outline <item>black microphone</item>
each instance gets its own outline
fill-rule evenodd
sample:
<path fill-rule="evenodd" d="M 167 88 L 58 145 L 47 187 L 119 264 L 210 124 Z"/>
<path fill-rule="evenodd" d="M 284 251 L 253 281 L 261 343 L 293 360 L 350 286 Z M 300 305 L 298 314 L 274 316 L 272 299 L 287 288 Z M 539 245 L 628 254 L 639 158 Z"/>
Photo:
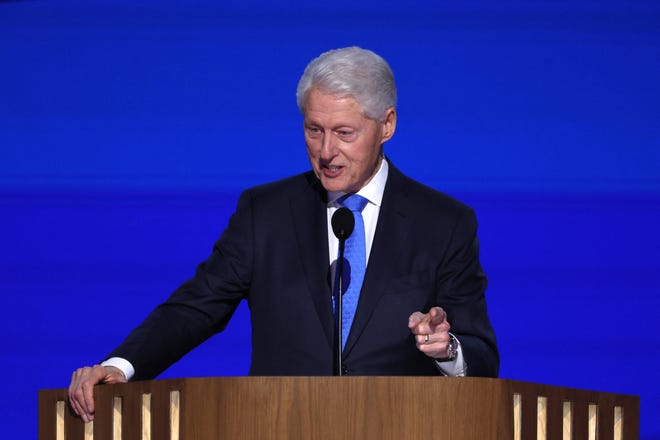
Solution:
<path fill-rule="evenodd" d="M 339 240 L 341 245 L 350 235 L 353 231 L 355 223 L 354 215 L 347 207 L 342 207 L 337 209 L 333 215 L 331 222 L 334 234 Z"/>
<path fill-rule="evenodd" d="M 335 375 L 339 376 L 343 376 L 342 365 L 342 311 L 343 281 L 344 252 L 345 242 L 353 231 L 355 224 L 354 214 L 347 207 L 341 207 L 334 212 L 331 221 L 333 231 L 339 242 L 339 254 L 336 265 L 338 289 L 338 293 L 336 301 L 337 320 L 335 333 L 336 339 L 336 370 Z"/>

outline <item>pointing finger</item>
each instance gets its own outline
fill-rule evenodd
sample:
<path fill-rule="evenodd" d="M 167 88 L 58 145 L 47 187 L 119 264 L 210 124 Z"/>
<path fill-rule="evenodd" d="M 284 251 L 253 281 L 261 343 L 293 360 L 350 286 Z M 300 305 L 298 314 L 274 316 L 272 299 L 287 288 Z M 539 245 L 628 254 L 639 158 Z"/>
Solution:
<path fill-rule="evenodd" d="M 418 311 L 416 311 L 410 315 L 408 323 L 408 327 L 412 329 L 418 325 L 426 319 L 426 315 Z"/>

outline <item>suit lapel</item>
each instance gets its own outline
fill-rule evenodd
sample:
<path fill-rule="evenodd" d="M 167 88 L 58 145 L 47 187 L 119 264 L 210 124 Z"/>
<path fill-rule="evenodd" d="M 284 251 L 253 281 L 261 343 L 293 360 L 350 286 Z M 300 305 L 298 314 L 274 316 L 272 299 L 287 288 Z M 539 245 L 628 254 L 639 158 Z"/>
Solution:
<path fill-rule="evenodd" d="M 334 319 L 332 311 L 331 294 L 329 279 L 329 272 L 327 228 L 327 193 L 312 173 L 305 174 L 309 183 L 305 190 L 291 198 L 290 205 L 293 223 L 295 227 L 298 252 L 300 256 L 308 286 L 317 313 L 330 347 L 334 345 Z"/>
<path fill-rule="evenodd" d="M 405 242 L 412 227 L 410 218 L 407 214 L 410 210 L 409 201 L 405 193 L 405 185 L 402 174 L 389 162 L 390 168 L 379 214 L 373 243 L 357 308 L 350 333 L 344 351 L 344 357 L 348 354 L 357 341 L 364 330 L 375 308 L 387 286 L 388 280 L 386 274 L 395 273 L 397 257 L 400 253 L 400 243 Z"/>

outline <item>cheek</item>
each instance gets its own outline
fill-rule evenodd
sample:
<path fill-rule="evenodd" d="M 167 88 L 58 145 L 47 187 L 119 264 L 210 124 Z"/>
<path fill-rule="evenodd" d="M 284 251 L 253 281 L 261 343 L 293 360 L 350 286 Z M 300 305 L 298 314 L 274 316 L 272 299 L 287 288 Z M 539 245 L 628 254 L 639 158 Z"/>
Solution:
<path fill-rule="evenodd" d="M 307 145 L 306 152 L 307 152 L 308 160 L 311 166 L 312 170 L 320 177 L 319 175 L 321 167 L 320 164 L 320 150 L 313 147 L 314 146 Z"/>
<path fill-rule="evenodd" d="M 309 140 L 306 140 L 306 149 L 307 153 L 310 158 L 316 157 L 318 156 L 318 152 L 319 150 L 314 146 L 314 142 Z"/>
<path fill-rule="evenodd" d="M 358 148 L 353 149 L 351 156 L 352 161 L 360 166 L 368 166 L 377 159 L 378 153 L 376 150 L 369 145 L 362 145 Z"/>

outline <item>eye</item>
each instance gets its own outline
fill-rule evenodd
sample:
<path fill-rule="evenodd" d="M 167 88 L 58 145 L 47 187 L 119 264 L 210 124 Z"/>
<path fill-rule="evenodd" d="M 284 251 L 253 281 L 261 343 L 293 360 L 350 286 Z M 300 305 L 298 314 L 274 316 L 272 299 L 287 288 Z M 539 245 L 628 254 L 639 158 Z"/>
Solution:
<path fill-rule="evenodd" d="M 315 126 L 307 126 L 306 129 L 308 136 L 317 136 L 321 133 L 321 129 L 319 127 Z"/>
<path fill-rule="evenodd" d="M 356 131 L 351 129 L 339 129 L 335 131 L 335 132 L 338 137 L 344 141 L 348 142 L 353 141 L 356 137 Z"/>

